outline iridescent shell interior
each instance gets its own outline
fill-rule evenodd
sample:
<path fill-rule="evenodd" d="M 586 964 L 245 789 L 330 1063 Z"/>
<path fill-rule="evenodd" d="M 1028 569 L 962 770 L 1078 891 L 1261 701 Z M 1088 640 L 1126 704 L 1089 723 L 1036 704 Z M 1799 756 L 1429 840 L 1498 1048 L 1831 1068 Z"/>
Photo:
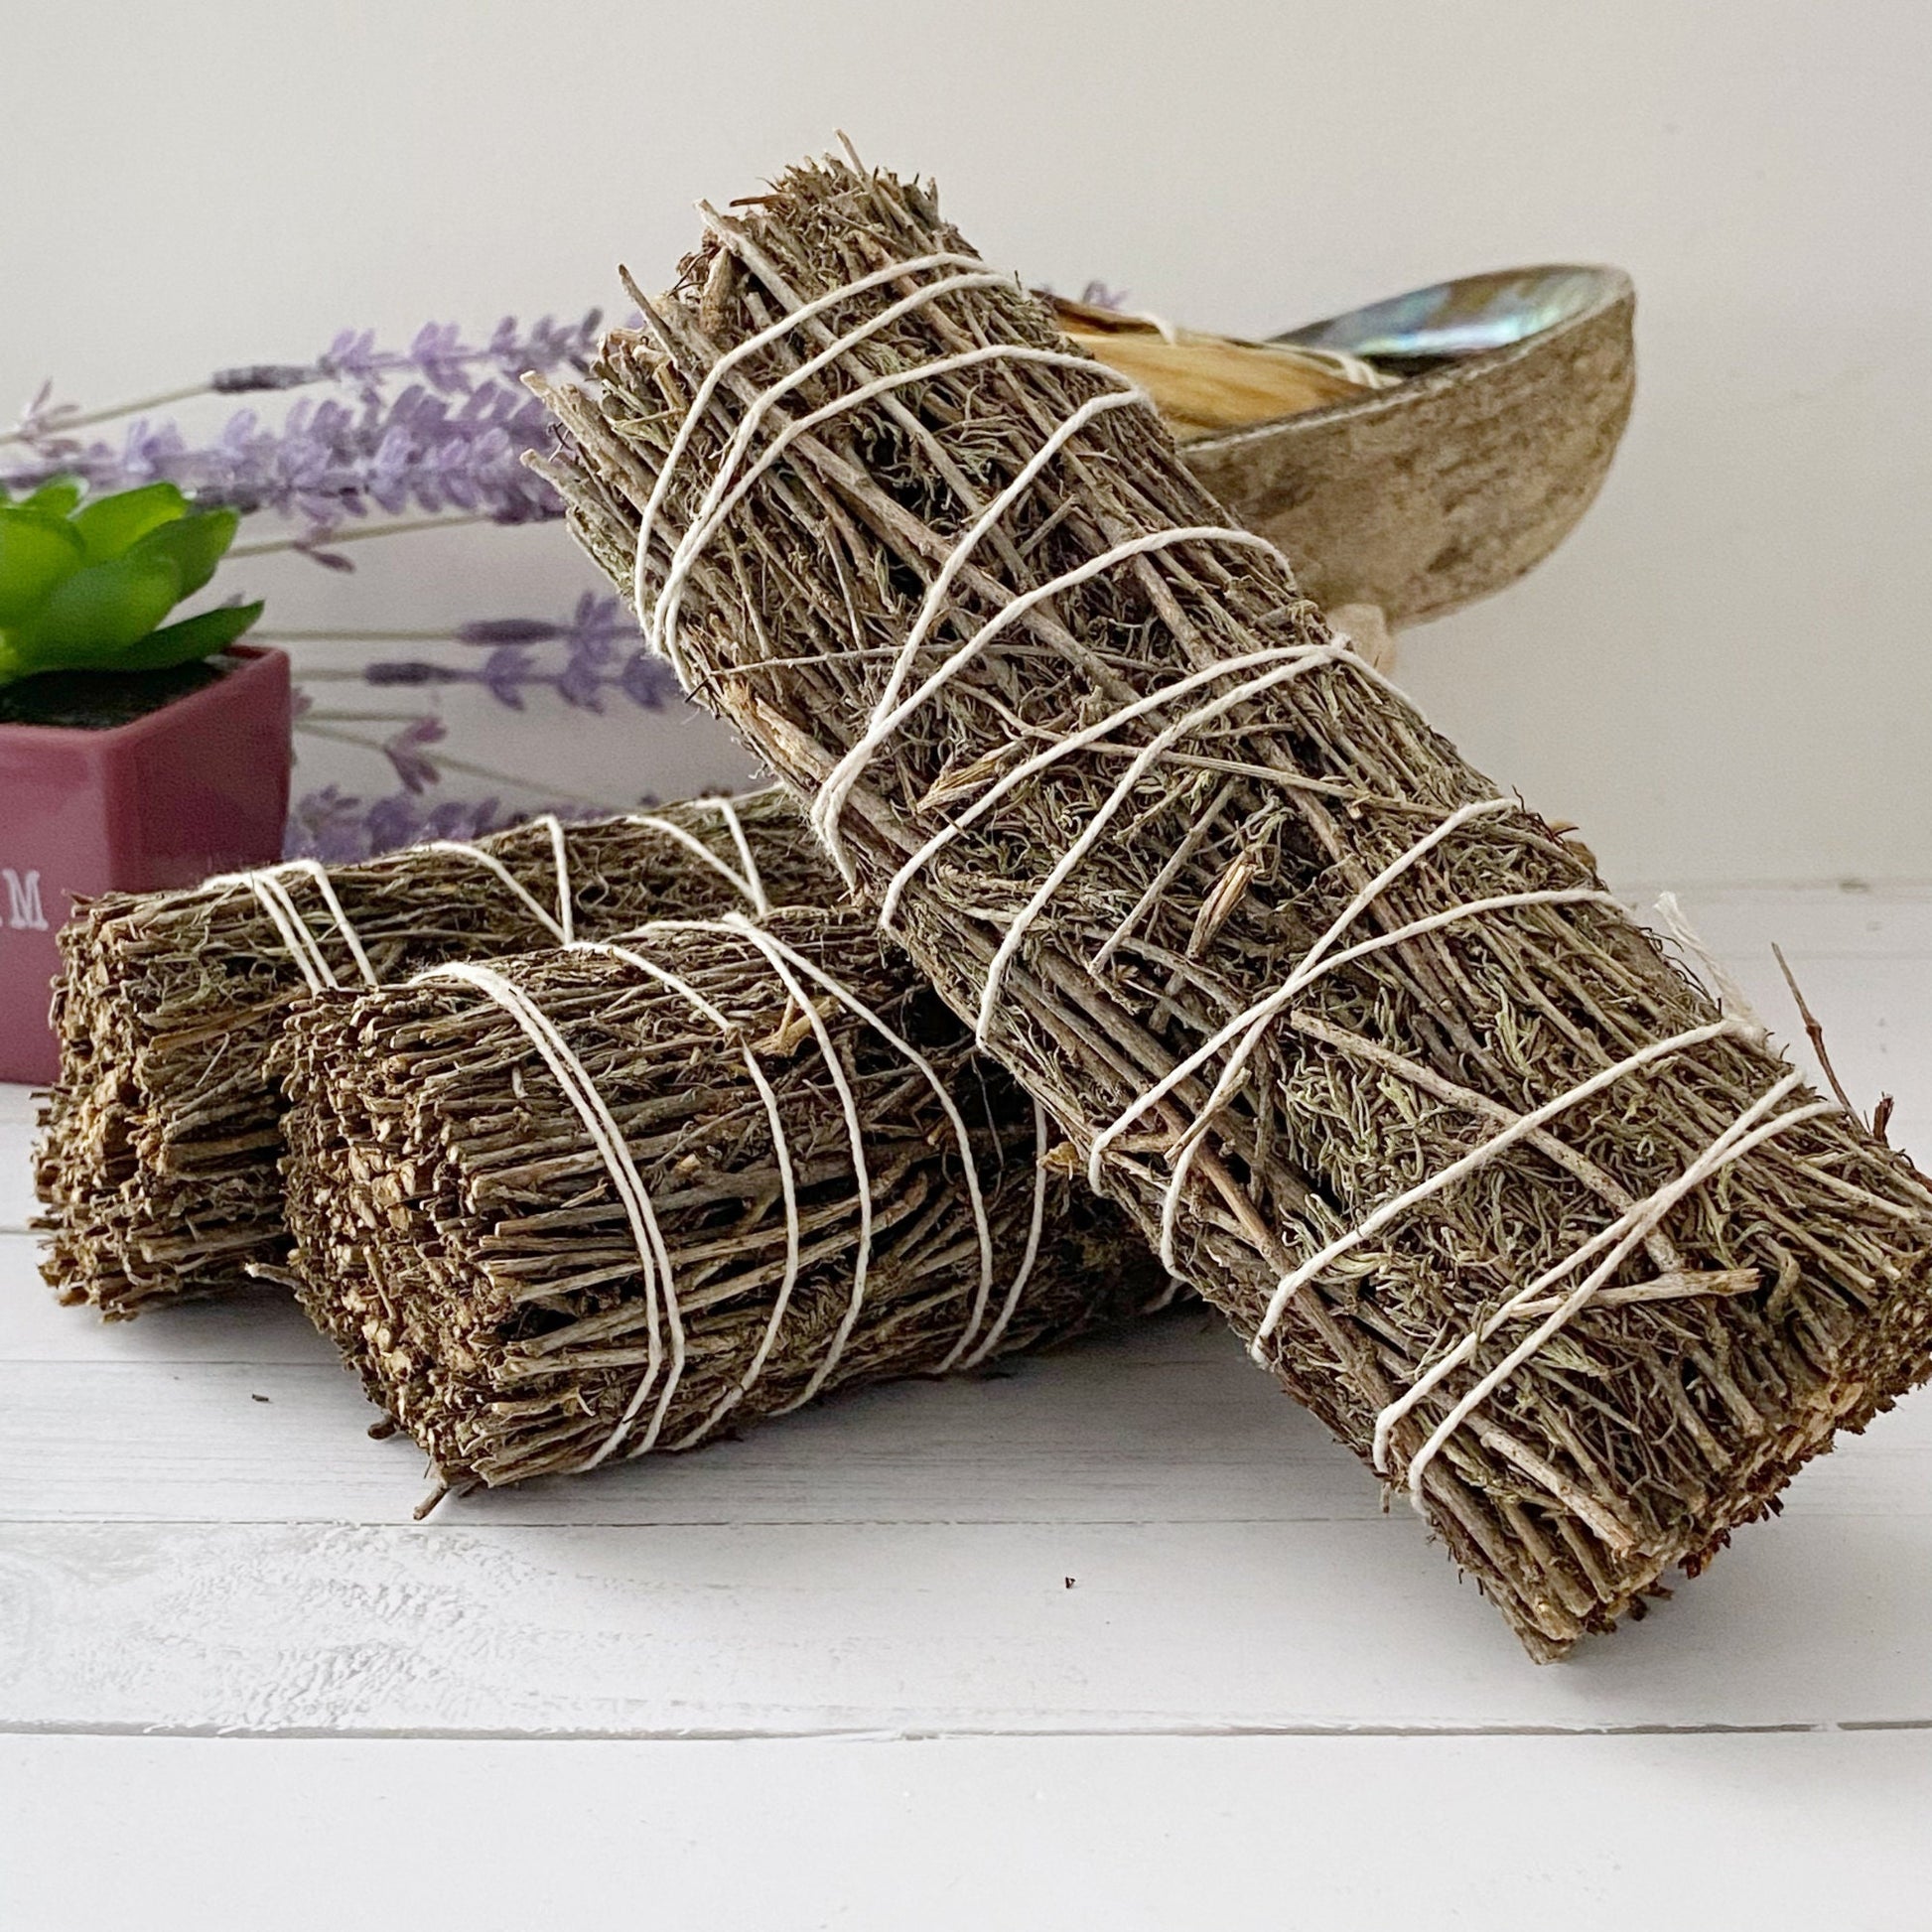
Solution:
<path fill-rule="evenodd" d="M 1523 342 L 1597 306 L 1616 279 L 1603 269 L 1572 265 L 1542 265 L 1476 275 L 1412 291 L 1285 333 L 1276 341 L 1351 354 L 1395 371 L 1413 373 Z"/>

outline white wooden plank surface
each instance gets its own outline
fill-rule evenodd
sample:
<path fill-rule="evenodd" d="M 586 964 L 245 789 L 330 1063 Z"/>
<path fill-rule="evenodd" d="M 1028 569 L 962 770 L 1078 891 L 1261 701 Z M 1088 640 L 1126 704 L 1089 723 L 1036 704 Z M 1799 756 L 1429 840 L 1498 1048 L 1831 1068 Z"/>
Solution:
<path fill-rule="evenodd" d="M 1307 1921 L 1605 1925 L 1657 1907 L 1718 1922 L 1886 1924 L 1932 1873 L 1932 1399 L 1913 1400 L 1802 1475 L 1785 1509 L 1643 1624 L 1538 1672 L 1398 1507 L 1257 1374 L 1212 1317 L 1186 1312 L 975 1382 L 898 1387 L 836 1403 L 703 1454 L 466 1500 L 414 1525 L 421 1461 L 406 1443 L 370 1443 L 360 1394 L 289 1303 L 268 1295 L 105 1325 L 55 1305 L 34 1274 L 27 1173 L 30 1096 L 0 1087 L 0 1924 L 30 1932 L 218 1921 L 337 1926 L 369 1909 L 489 1927 L 626 1901 L 719 1924 L 1284 1924 L 1284 1884 Z M 1687 895 L 1687 910 L 1783 1035 L 1801 1036 L 1767 943 L 1782 938 L 1856 1101 L 1897 1093 L 1894 1139 L 1932 1157 L 1932 891 Z M 317 1857 L 307 1821 L 327 1818 L 329 1843 L 369 1847 L 367 1868 Z M 506 1819 L 545 1855 L 502 1865 Z"/>
<path fill-rule="evenodd" d="M 35 1211 L 29 1157 L 34 1118 L 30 1090 L 14 1085 L 0 1085 L 0 1231 L 24 1229 Z"/>
<path fill-rule="evenodd" d="M 1620 1932 L 1632 1925 L 1890 1932 L 1922 1923 L 1932 1745 L 1922 1734 L 1741 1736 L 1216 1738 L 626 1743 L 0 1739 L 0 1905 L 10 1932 L 201 1932 L 212 1926 L 324 1932 L 374 1924 L 496 1931 L 611 1924 L 775 1932 L 835 1925 L 904 1932 L 1135 1932 L 1211 1926 L 1216 1932 L 1479 1927 L 1484 1932 Z"/>

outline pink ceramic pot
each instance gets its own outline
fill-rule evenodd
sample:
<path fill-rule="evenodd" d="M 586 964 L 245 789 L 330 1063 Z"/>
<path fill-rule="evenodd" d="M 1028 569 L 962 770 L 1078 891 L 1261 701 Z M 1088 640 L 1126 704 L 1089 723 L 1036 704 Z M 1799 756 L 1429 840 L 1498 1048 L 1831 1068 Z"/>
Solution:
<path fill-rule="evenodd" d="M 280 857 L 290 781 L 291 708 L 289 660 L 279 651 L 235 645 L 230 655 L 242 661 L 219 678 L 130 723 L 103 730 L 0 722 L 0 1081 L 50 1082 L 59 1061 L 49 1021 L 50 987 L 59 965 L 56 933 L 75 898 L 111 891 L 142 891 L 194 884 L 210 873 L 270 863 Z"/>

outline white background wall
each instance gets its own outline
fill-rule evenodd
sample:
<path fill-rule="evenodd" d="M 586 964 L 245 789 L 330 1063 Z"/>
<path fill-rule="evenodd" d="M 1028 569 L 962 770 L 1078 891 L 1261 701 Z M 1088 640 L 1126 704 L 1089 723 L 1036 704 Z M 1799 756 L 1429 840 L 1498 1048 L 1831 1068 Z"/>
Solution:
<path fill-rule="evenodd" d="M 204 0 L 192 7 L 0 0 L 0 65 L 9 184 L 0 235 L 0 408 L 54 375 L 63 394 L 98 404 L 235 361 L 310 355 L 350 322 L 403 338 L 427 317 L 467 323 L 613 302 L 619 258 L 656 284 L 693 237 L 692 199 L 729 200 L 845 126 L 869 159 L 938 175 L 949 209 L 989 257 L 1067 289 L 1099 276 L 1143 305 L 1205 326 L 1262 333 L 1459 271 L 1551 257 L 1621 262 L 1641 292 L 1639 411 L 1600 504 L 1559 556 L 1506 597 L 1406 639 L 1404 681 L 1487 768 L 1586 829 L 1614 878 L 1682 881 L 1932 877 L 1932 11 L 1920 1 L 1413 0 L 1067 6 L 1001 0 L 961 8 L 834 0 L 658 6 L 646 0 Z M 354 578 L 265 559 L 234 585 L 268 595 L 277 624 L 414 624 L 562 610 L 592 578 L 556 528 L 366 545 Z M 464 746 L 539 778 L 618 799 L 737 774 L 740 759 L 691 721 L 554 713 L 511 727 L 482 704 L 451 703 Z M 382 788 L 375 759 L 308 753 L 302 779 Z"/>

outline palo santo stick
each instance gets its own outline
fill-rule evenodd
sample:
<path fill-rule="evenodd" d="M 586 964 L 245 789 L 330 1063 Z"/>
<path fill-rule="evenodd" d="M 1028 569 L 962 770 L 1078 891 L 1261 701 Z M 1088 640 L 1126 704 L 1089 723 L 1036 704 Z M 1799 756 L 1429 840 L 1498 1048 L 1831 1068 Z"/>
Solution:
<path fill-rule="evenodd" d="M 1179 440 L 1261 423 L 1359 398 L 1398 381 L 1356 357 L 1286 344 L 1255 343 L 1203 333 L 1055 297 L 1049 300 L 1060 328 L 1067 338 L 1144 389 Z"/>

